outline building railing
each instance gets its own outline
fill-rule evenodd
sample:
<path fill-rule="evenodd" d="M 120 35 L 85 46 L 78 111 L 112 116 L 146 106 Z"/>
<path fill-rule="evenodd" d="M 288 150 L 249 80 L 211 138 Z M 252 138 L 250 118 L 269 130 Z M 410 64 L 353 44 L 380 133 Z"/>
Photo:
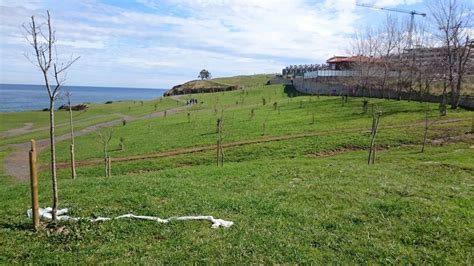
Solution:
<path fill-rule="evenodd" d="M 318 70 L 316 71 L 304 73 L 304 77 L 305 79 L 309 78 L 328 77 L 350 77 L 358 75 L 358 71 L 350 70 Z"/>

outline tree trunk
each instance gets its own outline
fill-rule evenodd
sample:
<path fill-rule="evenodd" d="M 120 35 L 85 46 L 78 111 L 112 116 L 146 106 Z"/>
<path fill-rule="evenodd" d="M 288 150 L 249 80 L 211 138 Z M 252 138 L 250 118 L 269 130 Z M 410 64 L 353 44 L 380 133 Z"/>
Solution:
<path fill-rule="evenodd" d="M 71 167 L 72 180 L 73 179 L 77 178 L 76 177 L 76 173 L 75 160 L 75 154 L 74 145 L 72 142 L 70 145 Z"/>
<path fill-rule="evenodd" d="M 104 156 L 105 172 L 105 177 L 108 177 L 108 159 L 107 148 L 107 144 L 104 144 Z"/>
<path fill-rule="evenodd" d="M 75 160 L 75 154 L 74 143 L 75 145 L 74 138 L 73 119 L 71 102 L 70 100 L 70 96 L 68 93 L 68 100 L 70 119 L 70 127 L 71 143 L 70 147 L 71 165 L 71 171 L 72 179 L 75 179 L 77 174 L 76 175 Z"/>
<path fill-rule="evenodd" d="M 51 159 L 51 165 L 53 196 L 52 219 L 57 221 L 58 194 L 57 178 L 56 167 L 56 162 L 55 139 L 55 129 L 54 106 L 54 99 L 50 97 L 50 137 Z"/>
<path fill-rule="evenodd" d="M 458 99 L 457 94 L 458 94 L 456 88 L 457 87 L 453 85 L 455 84 L 452 84 L 451 89 L 451 109 L 457 109 L 457 97 Z"/>
<path fill-rule="evenodd" d="M 423 141 L 421 151 L 422 154 L 424 151 L 425 146 L 427 138 L 428 126 L 428 113 L 426 113 L 425 122 L 425 127 Z"/>

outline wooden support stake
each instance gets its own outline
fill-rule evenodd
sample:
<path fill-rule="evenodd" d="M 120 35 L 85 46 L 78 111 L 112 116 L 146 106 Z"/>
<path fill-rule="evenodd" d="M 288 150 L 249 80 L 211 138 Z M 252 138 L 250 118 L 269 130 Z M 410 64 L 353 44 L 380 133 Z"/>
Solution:
<path fill-rule="evenodd" d="M 71 143 L 70 146 L 71 165 L 71 171 L 72 179 L 75 179 L 77 175 L 76 173 L 75 160 L 74 144 Z"/>
<path fill-rule="evenodd" d="M 31 149 L 29 152 L 30 173 L 31 187 L 32 207 L 33 221 L 33 225 L 36 230 L 39 226 L 40 220 L 39 214 L 38 191 L 38 182 L 37 167 L 36 162 L 37 164 L 36 144 L 35 140 L 31 140 Z"/>
<path fill-rule="evenodd" d="M 112 169 L 111 162 L 112 161 L 110 156 L 108 156 L 108 177 L 111 177 L 112 174 L 111 169 Z"/>

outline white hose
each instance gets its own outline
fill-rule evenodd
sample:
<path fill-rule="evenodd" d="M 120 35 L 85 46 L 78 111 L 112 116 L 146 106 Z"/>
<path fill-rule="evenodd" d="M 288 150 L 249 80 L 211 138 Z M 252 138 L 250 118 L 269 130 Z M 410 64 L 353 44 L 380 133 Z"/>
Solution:
<path fill-rule="evenodd" d="M 201 220 L 206 220 L 212 222 L 211 228 L 217 228 L 221 227 L 228 228 L 233 225 L 233 221 L 228 221 L 221 219 L 217 219 L 212 216 L 192 216 L 172 217 L 164 219 L 158 217 L 150 216 L 140 216 L 132 214 L 126 214 L 115 217 L 114 218 L 100 217 L 94 219 L 90 218 L 76 218 L 66 215 L 68 212 L 68 208 L 57 210 L 57 219 L 61 221 L 69 221 L 88 220 L 92 222 L 106 221 L 114 219 L 119 219 L 130 218 L 135 219 L 148 220 L 157 222 L 162 223 L 167 223 L 174 220 L 178 221 Z M 40 219 L 52 220 L 52 208 L 50 207 L 44 208 L 39 208 Z M 29 218 L 32 218 L 32 209 L 28 209 L 27 214 Z"/>

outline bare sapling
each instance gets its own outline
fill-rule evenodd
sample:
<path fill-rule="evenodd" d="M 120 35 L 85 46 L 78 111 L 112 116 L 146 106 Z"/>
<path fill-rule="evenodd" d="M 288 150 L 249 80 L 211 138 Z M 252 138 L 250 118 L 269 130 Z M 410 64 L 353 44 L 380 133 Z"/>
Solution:
<path fill-rule="evenodd" d="M 31 18 L 31 22 L 27 24 L 23 24 L 23 28 L 25 32 L 25 37 L 35 52 L 31 55 L 25 54 L 26 58 L 33 64 L 40 69 L 44 80 L 49 100 L 50 144 L 51 164 L 51 173 L 53 196 L 52 217 L 53 221 L 57 220 L 58 196 L 57 171 L 56 166 L 55 126 L 55 102 L 65 81 L 67 71 L 80 57 L 70 57 L 70 59 L 60 64 L 57 54 L 55 32 L 52 26 L 51 19 L 49 11 L 47 11 L 46 23 L 38 23 L 33 15 Z M 50 78 L 54 78 L 52 83 Z"/>
<path fill-rule="evenodd" d="M 312 116 L 311 123 L 312 125 L 315 124 L 315 115 L 313 111 Z"/>
<path fill-rule="evenodd" d="M 77 175 L 76 171 L 75 162 L 75 143 L 74 132 L 73 121 L 72 108 L 71 99 L 72 93 L 68 91 L 66 94 L 68 100 L 70 128 L 70 135 L 71 139 L 70 148 L 71 168 L 71 173 L 72 179 L 75 179 Z"/>
<path fill-rule="evenodd" d="M 30 175 L 31 195 L 32 201 L 32 205 L 33 225 L 35 229 L 35 230 L 39 228 L 40 222 L 39 210 L 38 191 L 38 184 L 37 163 L 37 159 L 36 142 L 32 138 L 31 143 L 31 149 L 29 152 Z"/>
<path fill-rule="evenodd" d="M 427 138 L 428 128 L 429 124 L 428 126 L 428 111 L 426 111 L 425 116 L 425 121 L 424 134 L 422 146 L 421 151 L 422 154 L 424 151 L 425 146 Z"/>
<path fill-rule="evenodd" d="M 125 139 L 122 137 L 120 137 L 119 147 L 121 151 L 124 151 L 125 149 Z"/>
<path fill-rule="evenodd" d="M 363 107 L 362 105 L 363 113 L 363 114 L 367 114 L 368 108 L 368 102 L 369 104 L 368 100 L 365 100 L 364 98 L 363 103 Z"/>
<path fill-rule="evenodd" d="M 217 119 L 217 147 L 216 145 L 217 151 L 217 159 L 216 157 L 217 162 L 217 166 L 223 166 L 224 162 L 224 158 L 223 141 L 223 116 Z"/>
<path fill-rule="evenodd" d="M 421 150 L 420 152 L 423 153 L 425 149 L 425 146 L 427 141 L 427 137 L 430 126 L 437 122 L 438 119 L 433 120 L 430 124 L 429 119 L 429 111 L 428 109 L 425 113 L 425 125 L 424 129 L 423 140 Z"/>
<path fill-rule="evenodd" d="M 110 177 L 111 175 L 111 167 L 110 163 L 111 163 L 110 157 L 108 151 L 109 144 L 112 138 L 113 134 L 113 128 L 104 128 L 100 130 L 97 132 L 98 136 L 99 137 L 97 141 L 102 145 L 103 149 L 104 161 L 105 177 Z"/>
<path fill-rule="evenodd" d="M 377 132 L 378 134 L 378 130 L 381 114 L 382 116 L 382 111 L 377 111 L 374 117 L 375 117 L 375 123 L 373 123 L 373 127 L 371 131 L 372 131 L 371 138 L 369 154 L 368 159 L 368 164 L 373 164 L 375 163 L 376 147 L 375 143 Z"/>

